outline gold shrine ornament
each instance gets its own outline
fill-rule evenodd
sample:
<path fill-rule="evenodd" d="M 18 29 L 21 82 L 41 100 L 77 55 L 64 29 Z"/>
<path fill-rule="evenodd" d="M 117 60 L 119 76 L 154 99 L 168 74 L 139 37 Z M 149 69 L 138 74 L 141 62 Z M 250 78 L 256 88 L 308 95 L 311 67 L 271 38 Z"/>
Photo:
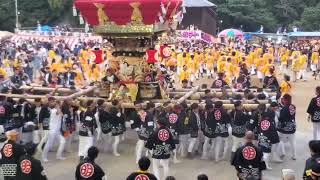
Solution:
<path fill-rule="evenodd" d="M 100 25 L 104 25 L 108 23 L 109 19 L 104 10 L 105 5 L 100 3 L 94 3 L 94 4 L 97 8 L 97 13 L 99 24 Z"/>
<path fill-rule="evenodd" d="M 133 9 L 132 15 L 131 18 L 131 23 L 134 24 L 142 24 L 143 18 L 139 8 L 141 4 L 138 2 L 132 2 L 134 3 L 130 3 L 130 5 Z"/>

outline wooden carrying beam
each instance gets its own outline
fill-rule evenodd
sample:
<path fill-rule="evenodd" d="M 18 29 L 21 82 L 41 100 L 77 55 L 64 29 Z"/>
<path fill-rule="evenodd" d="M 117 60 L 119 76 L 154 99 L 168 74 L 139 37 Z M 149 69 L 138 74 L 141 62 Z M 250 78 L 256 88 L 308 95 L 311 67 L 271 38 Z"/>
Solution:
<path fill-rule="evenodd" d="M 178 88 L 169 88 L 168 87 L 167 92 L 188 92 L 192 89 Z M 220 88 L 207 88 L 212 92 L 220 92 L 223 90 Z M 249 90 L 252 92 L 256 92 L 257 90 L 257 88 L 250 88 Z M 262 89 L 266 92 L 274 92 L 270 89 Z M 199 89 L 199 92 L 206 92 L 204 91 L 208 89 Z M 231 92 L 234 90 L 229 88 L 227 89 L 226 90 L 226 91 Z"/>
<path fill-rule="evenodd" d="M 41 87 L 25 86 L 21 87 L 21 89 L 23 89 L 25 91 L 34 90 L 36 91 L 49 92 L 49 93 L 55 91 L 61 93 L 66 93 L 71 94 L 75 92 L 77 90 L 73 90 L 68 88 L 57 88 Z"/>

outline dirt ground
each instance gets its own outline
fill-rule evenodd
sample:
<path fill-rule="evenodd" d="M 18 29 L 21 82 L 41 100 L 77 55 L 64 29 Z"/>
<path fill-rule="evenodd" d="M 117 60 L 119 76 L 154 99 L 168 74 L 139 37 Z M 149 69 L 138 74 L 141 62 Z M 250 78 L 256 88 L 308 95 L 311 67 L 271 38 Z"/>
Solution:
<path fill-rule="evenodd" d="M 264 171 L 264 180 L 277 180 L 281 179 L 281 169 L 289 168 L 295 170 L 297 179 L 301 179 L 303 172 L 305 161 L 309 156 L 308 142 L 312 137 L 312 124 L 307 121 L 306 109 L 310 100 L 314 95 L 314 89 L 319 83 L 311 77 L 310 71 L 308 74 L 308 81 L 306 82 L 299 81 L 293 84 L 293 99 L 294 103 L 297 107 L 297 125 L 298 129 L 296 134 L 297 140 L 297 160 L 290 160 L 290 151 L 287 150 L 288 155 L 283 163 L 272 163 L 273 170 L 268 171 Z M 217 163 L 209 160 L 201 160 L 198 158 L 192 161 L 183 159 L 181 163 L 171 165 L 171 174 L 176 177 L 177 180 L 195 180 L 197 175 L 200 173 L 206 173 L 209 177 L 210 180 L 234 180 L 236 179 L 234 167 L 230 165 L 229 161 L 222 161 Z M 135 132 L 129 131 L 127 135 L 128 138 L 123 142 L 120 143 L 120 157 L 115 157 L 108 153 L 101 153 L 97 161 L 105 171 L 108 177 L 108 180 L 124 180 L 130 172 L 137 170 L 137 166 L 135 163 L 134 147 L 137 138 Z M 63 161 L 59 161 L 55 160 L 55 153 L 50 153 L 49 158 L 50 161 L 44 165 L 47 173 L 50 180 L 68 180 L 75 179 L 74 176 L 75 168 L 78 162 L 77 150 L 78 150 L 77 143 L 75 143 L 71 153 L 66 153 L 67 160 Z M 199 83 L 204 83 L 211 84 L 212 80 L 204 79 Z M 279 76 L 278 81 L 281 82 L 281 76 Z"/>

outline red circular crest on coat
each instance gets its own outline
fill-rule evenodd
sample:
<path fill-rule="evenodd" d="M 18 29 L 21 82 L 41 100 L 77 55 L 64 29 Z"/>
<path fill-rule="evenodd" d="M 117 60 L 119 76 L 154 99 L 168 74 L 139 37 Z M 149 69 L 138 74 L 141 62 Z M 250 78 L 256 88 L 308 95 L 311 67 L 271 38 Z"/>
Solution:
<path fill-rule="evenodd" d="M 149 177 L 147 175 L 141 174 L 137 176 L 136 175 L 135 180 L 149 180 Z"/>
<path fill-rule="evenodd" d="M 319 96 L 316 100 L 316 103 L 319 108 L 320 106 L 320 98 Z"/>
<path fill-rule="evenodd" d="M 2 106 L 0 106 L 0 114 L 5 114 L 5 108 Z"/>
<path fill-rule="evenodd" d="M 253 147 L 249 146 L 245 147 L 242 151 L 242 154 L 245 159 L 248 160 L 253 160 L 256 156 L 256 151 Z"/>
<path fill-rule="evenodd" d="M 169 132 L 165 129 L 161 129 L 160 131 L 159 129 L 158 136 L 159 140 L 164 141 L 168 140 L 169 138 Z"/>
<path fill-rule="evenodd" d="M 218 110 L 214 112 L 214 115 L 216 120 L 220 120 L 221 118 L 221 114 L 220 110 Z"/>
<path fill-rule="evenodd" d="M 80 175 L 84 178 L 89 178 L 93 176 L 94 172 L 94 166 L 90 163 L 84 163 L 84 164 L 80 166 Z"/>
<path fill-rule="evenodd" d="M 220 80 L 216 80 L 215 84 L 216 86 L 217 87 L 222 87 L 222 81 Z"/>
<path fill-rule="evenodd" d="M 270 122 L 267 120 L 263 120 L 261 123 L 261 129 L 265 131 L 269 129 L 270 125 Z"/>
<path fill-rule="evenodd" d="M 21 160 L 20 167 L 22 172 L 26 174 L 29 174 L 31 171 L 32 170 L 31 161 L 27 159 L 26 159 L 22 161 Z"/>
<path fill-rule="evenodd" d="M 164 57 L 170 57 L 171 53 L 172 53 L 170 48 L 169 47 L 165 47 L 162 52 L 163 52 Z"/>
<path fill-rule="evenodd" d="M 237 83 L 236 85 L 236 89 L 240 90 L 241 89 L 243 88 L 241 83 Z"/>
<path fill-rule="evenodd" d="M 171 124 L 175 124 L 177 122 L 178 118 L 177 114 L 172 113 L 172 114 L 169 115 L 169 121 Z"/>
<path fill-rule="evenodd" d="M 290 115 L 294 115 L 295 113 L 295 107 L 292 105 L 289 106 L 289 111 Z"/>
<path fill-rule="evenodd" d="M 151 82 L 151 77 L 149 76 L 148 75 L 145 79 L 146 82 Z"/>
<path fill-rule="evenodd" d="M 144 111 L 142 112 L 139 113 L 139 114 L 141 121 L 145 122 L 146 117 L 147 113 Z"/>
<path fill-rule="evenodd" d="M 12 144 L 6 144 L 3 149 L 3 152 L 6 157 L 11 157 L 13 153 L 13 148 Z"/>

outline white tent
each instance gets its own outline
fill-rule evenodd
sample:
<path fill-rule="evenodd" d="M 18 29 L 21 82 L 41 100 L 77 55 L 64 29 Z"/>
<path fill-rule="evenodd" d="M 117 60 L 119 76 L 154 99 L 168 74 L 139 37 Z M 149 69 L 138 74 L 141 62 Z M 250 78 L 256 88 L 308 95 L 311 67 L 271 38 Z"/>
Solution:
<path fill-rule="evenodd" d="M 0 41 L 1 41 L 11 38 L 14 34 L 10 32 L 6 31 L 0 31 Z"/>
<path fill-rule="evenodd" d="M 207 0 L 183 0 L 183 5 L 181 6 L 188 7 L 216 7 L 216 5 Z"/>

